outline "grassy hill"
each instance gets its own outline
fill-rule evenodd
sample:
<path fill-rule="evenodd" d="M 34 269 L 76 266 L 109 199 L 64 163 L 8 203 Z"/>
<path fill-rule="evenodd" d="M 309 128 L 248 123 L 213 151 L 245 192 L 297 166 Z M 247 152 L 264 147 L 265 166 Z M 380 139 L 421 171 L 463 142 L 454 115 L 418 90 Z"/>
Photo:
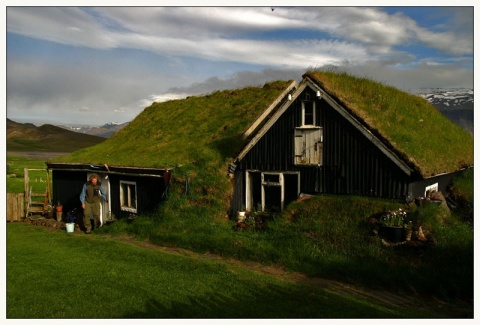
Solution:
<path fill-rule="evenodd" d="M 6 145 L 8 151 L 39 151 L 62 152 L 70 152 L 87 147 L 96 145 L 106 140 L 100 137 L 74 132 L 58 127 L 49 124 L 45 124 L 39 127 L 29 123 L 24 124 L 15 122 L 7 118 L 7 138 Z"/>
<path fill-rule="evenodd" d="M 154 103 L 148 107 L 126 126 L 104 142 L 97 146 L 77 151 L 70 155 L 55 159 L 55 162 L 75 163 L 80 162 L 86 163 L 159 168 L 178 165 L 198 165 L 200 161 L 204 161 L 208 165 L 222 166 L 228 159 L 232 158 L 242 141 L 242 136 L 249 126 L 286 88 L 291 82 L 279 81 L 272 83 L 268 83 L 261 87 L 247 87 L 242 89 L 219 91 L 203 96 L 192 96 L 182 100 L 175 100 L 159 103 Z"/>
<path fill-rule="evenodd" d="M 232 190 L 230 180 L 226 177 L 228 164 L 244 140 L 243 135 L 248 128 L 283 91 L 290 85 L 293 81 L 278 81 L 259 87 L 246 87 L 242 89 L 219 91 L 203 96 L 194 96 L 184 99 L 152 104 L 143 111 L 128 125 L 103 142 L 95 146 L 79 150 L 68 155 L 51 159 L 54 163 L 75 163 L 104 164 L 115 166 L 174 168 L 174 182 L 185 184 L 188 178 L 191 186 L 187 195 L 195 202 L 193 206 L 209 206 L 217 211 L 212 214 L 223 214 L 228 197 Z M 183 191 L 183 185 L 176 187 L 178 191 Z"/>

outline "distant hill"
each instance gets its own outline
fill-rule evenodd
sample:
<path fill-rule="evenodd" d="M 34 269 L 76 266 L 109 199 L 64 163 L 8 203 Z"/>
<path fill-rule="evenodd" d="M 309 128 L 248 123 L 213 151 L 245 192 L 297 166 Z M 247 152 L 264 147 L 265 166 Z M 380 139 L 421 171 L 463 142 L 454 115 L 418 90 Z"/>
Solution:
<path fill-rule="evenodd" d="M 88 134 L 97 136 L 105 138 L 108 138 L 120 130 L 124 127 L 129 124 L 129 122 L 123 123 L 119 123 L 111 122 L 98 127 L 71 125 L 60 125 L 59 127 L 63 128 L 80 133 Z"/>
<path fill-rule="evenodd" d="M 101 137 L 74 132 L 53 125 L 47 124 L 38 127 L 33 124 L 29 123 L 24 124 L 15 122 L 7 118 L 7 151 L 41 151 L 64 152 L 72 152 L 77 150 L 95 145 L 104 141 L 106 139 Z"/>

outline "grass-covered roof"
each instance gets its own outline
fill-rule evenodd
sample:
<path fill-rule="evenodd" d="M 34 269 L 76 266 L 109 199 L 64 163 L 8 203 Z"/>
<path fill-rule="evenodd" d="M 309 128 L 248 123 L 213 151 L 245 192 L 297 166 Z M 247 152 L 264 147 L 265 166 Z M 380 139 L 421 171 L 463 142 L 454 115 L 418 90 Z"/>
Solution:
<path fill-rule="evenodd" d="M 277 81 L 266 84 L 262 87 L 247 87 L 242 89 L 219 91 L 207 95 L 187 97 L 186 99 L 155 103 L 145 109 L 127 126 L 101 144 L 77 151 L 69 155 L 51 159 L 56 163 L 77 163 L 104 164 L 116 166 L 168 168 L 172 166 L 194 164 L 216 168 L 223 167 L 241 146 L 244 132 L 293 81 Z"/>
<path fill-rule="evenodd" d="M 290 85 L 292 81 L 276 81 L 260 87 L 247 87 L 242 89 L 219 91 L 203 96 L 194 96 L 184 99 L 152 104 L 136 117 L 130 124 L 102 143 L 73 153 L 66 156 L 54 158 L 51 162 L 102 164 L 118 166 L 167 168 L 174 166 L 183 165 L 201 166 L 210 169 L 226 168 L 229 161 L 241 147 L 243 140 L 242 136 L 248 128 L 283 91 Z M 423 98 L 399 90 L 369 79 L 356 77 L 343 73 L 324 71 L 309 71 L 304 75 L 319 85 L 341 105 L 365 125 L 368 129 L 382 140 L 414 169 L 425 177 L 454 171 L 464 167 L 473 165 L 473 136 L 443 116 L 436 108 Z"/>
<path fill-rule="evenodd" d="M 473 136 L 463 129 L 446 118 L 431 104 L 426 100 L 418 96 L 406 93 L 397 89 L 369 79 L 356 77 L 343 73 L 324 71 L 310 71 L 304 74 L 320 86 L 340 104 L 365 125 L 371 131 L 383 140 L 424 177 L 455 171 L 465 167 L 473 165 Z"/>

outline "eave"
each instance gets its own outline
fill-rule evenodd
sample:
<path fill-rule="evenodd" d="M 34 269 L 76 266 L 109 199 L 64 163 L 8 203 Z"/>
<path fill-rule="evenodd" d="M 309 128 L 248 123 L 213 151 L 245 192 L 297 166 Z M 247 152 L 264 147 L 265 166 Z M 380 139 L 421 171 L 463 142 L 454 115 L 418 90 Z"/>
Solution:
<path fill-rule="evenodd" d="M 131 176 L 154 177 L 164 177 L 164 174 L 170 172 L 171 169 L 163 169 L 140 167 L 113 166 L 109 166 L 105 164 L 101 165 L 97 164 L 73 163 L 50 163 L 46 162 L 48 170 L 76 171 L 91 172 L 98 172 L 110 174 L 126 175 Z"/>

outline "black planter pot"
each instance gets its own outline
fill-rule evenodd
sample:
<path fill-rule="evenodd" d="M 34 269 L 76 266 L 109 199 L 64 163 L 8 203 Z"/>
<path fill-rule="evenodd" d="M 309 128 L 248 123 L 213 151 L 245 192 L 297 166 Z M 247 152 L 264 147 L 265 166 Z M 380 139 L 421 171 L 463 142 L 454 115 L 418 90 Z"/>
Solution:
<path fill-rule="evenodd" d="M 439 206 L 442 204 L 442 200 L 429 200 L 429 203 L 434 205 Z"/>
<path fill-rule="evenodd" d="M 405 230 L 403 227 L 395 226 L 384 226 L 384 224 L 381 228 L 381 232 L 380 233 L 381 237 L 382 237 L 389 242 L 396 243 L 400 242 L 405 241 L 406 237 Z"/>

